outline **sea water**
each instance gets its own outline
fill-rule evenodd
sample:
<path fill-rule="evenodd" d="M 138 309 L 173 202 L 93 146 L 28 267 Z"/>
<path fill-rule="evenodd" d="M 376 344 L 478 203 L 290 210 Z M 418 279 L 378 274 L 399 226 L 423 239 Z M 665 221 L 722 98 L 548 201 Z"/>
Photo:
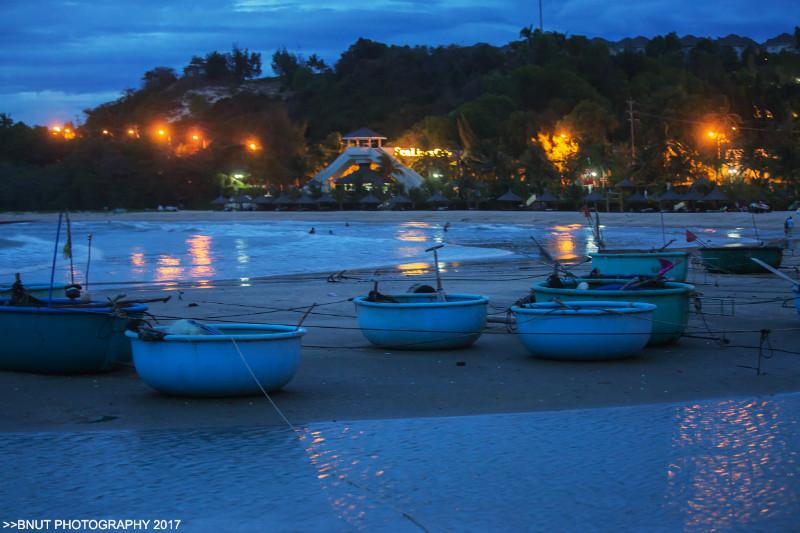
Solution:
<path fill-rule="evenodd" d="M 88 255 L 88 235 L 92 234 L 90 280 L 95 283 L 191 284 L 210 287 L 217 280 L 244 280 L 264 276 L 324 272 L 394 266 L 410 273 L 430 265 L 431 255 L 424 250 L 441 242 L 448 245 L 440 254 L 443 268 L 455 268 L 462 261 L 506 258 L 521 253 L 536 257 L 539 253 L 530 237 L 534 236 L 555 257 L 569 262 L 597 249 L 591 230 L 583 224 L 540 226 L 454 222 L 447 230 L 440 224 L 413 221 L 398 224 L 368 223 L 273 221 L 251 222 L 138 222 L 109 220 L 98 222 L 73 222 L 72 228 L 73 271 L 77 282 L 84 280 Z M 54 248 L 55 224 L 31 222 L 0 225 L 0 285 L 12 283 L 15 272 L 20 272 L 25 283 L 49 282 Z M 604 238 L 612 248 L 659 247 L 663 242 L 661 229 L 642 228 L 604 228 Z M 747 239 L 747 232 L 736 230 L 719 231 L 709 228 L 700 233 L 702 237 L 721 243 Z M 57 281 L 66 282 L 70 279 L 69 263 L 62 253 L 65 236 L 62 232 L 57 258 Z M 669 229 L 665 238 L 683 243 L 683 230 Z"/>
<path fill-rule="evenodd" d="M 583 410 L 434 418 L 315 423 L 299 428 L 299 436 L 284 427 L 226 429 L 0 434 L 0 521 L 51 519 L 181 520 L 180 531 L 598 531 L 792 531 L 800 521 L 800 394 L 762 398 L 744 398 Z"/>

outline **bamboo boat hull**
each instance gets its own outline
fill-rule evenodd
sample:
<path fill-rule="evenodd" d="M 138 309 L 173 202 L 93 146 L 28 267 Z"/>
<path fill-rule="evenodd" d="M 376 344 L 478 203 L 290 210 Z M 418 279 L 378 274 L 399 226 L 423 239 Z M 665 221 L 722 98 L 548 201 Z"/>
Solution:
<path fill-rule="evenodd" d="M 123 309 L 124 315 L 112 312 L 112 308 L 72 309 L 21 307 L 0 305 L 0 336 L 3 340 L 0 352 L 0 370 L 7 370 L 51 374 L 69 374 L 103 372 L 111 370 L 120 364 L 131 361 L 130 342 L 123 336 L 129 319 L 141 318 L 147 309 L 145 305 L 136 304 Z"/>
<path fill-rule="evenodd" d="M 404 350 L 436 350 L 462 348 L 472 345 L 480 336 L 486 324 L 488 299 L 483 296 L 467 294 L 447 294 L 445 303 L 437 301 L 435 294 L 406 294 L 390 295 L 400 303 L 370 302 L 364 297 L 354 298 L 359 326 L 364 336 L 373 344 L 380 347 Z"/>
<path fill-rule="evenodd" d="M 306 330 L 288 326 L 253 324 L 212 324 L 222 335 L 168 335 L 161 341 L 146 341 L 139 339 L 137 334 L 130 331 L 126 333 L 132 344 L 135 367 L 142 380 L 158 391 L 169 395 L 200 397 L 224 397 L 260 394 L 261 390 L 272 391 L 283 387 L 296 375 L 301 359 L 301 339 Z M 156 328 L 163 331 L 167 328 Z"/>
<path fill-rule="evenodd" d="M 665 275 L 666 279 L 679 282 L 686 282 L 689 267 L 688 252 L 620 252 L 602 252 L 589 254 L 592 259 L 592 267 L 598 272 L 598 276 L 603 278 L 641 276 L 656 276 L 663 267 L 658 259 L 667 260 L 675 265 Z"/>
<path fill-rule="evenodd" d="M 779 268 L 781 264 L 783 255 L 783 248 L 778 246 L 725 246 L 723 247 L 706 247 L 698 249 L 701 261 L 707 270 L 712 273 L 735 274 L 757 274 L 770 272 L 750 259 L 756 258 L 775 268 Z"/>
<path fill-rule="evenodd" d="M 655 304 L 611 301 L 577 301 L 564 305 L 552 302 L 526 304 L 510 308 L 515 317 L 518 338 L 532 356 L 560 360 L 602 360 L 628 358 L 639 354 L 649 341 L 652 333 Z"/>
<path fill-rule="evenodd" d="M 620 280 L 608 279 L 591 279 L 575 279 L 575 284 L 562 288 L 547 287 L 545 282 L 536 283 L 533 288 L 538 302 L 557 300 L 565 302 L 587 301 L 642 302 L 656 305 L 653 317 L 653 327 L 649 345 L 665 344 L 677 341 L 684 332 L 688 324 L 689 314 L 689 299 L 694 290 L 694 285 L 675 282 L 666 282 L 664 289 L 640 290 L 600 290 L 595 287 L 618 282 Z M 589 290 L 579 290 L 575 287 L 581 281 L 589 284 Z"/>

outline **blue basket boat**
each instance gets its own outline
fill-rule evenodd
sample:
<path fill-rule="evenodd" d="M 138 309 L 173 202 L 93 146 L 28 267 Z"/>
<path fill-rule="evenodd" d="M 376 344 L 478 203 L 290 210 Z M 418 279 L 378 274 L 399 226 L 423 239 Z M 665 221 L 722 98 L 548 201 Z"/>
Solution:
<path fill-rule="evenodd" d="M 0 349 L 0 369 L 38 373 L 61 374 L 104 372 L 131 360 L 130 344 L 123 334 L 129 320 L 141 318 L 147 309 L 147 305 L 135 304 L 116 309 L 109 306 L 75 307 L 64 307 L 74 303 L 67 299 L 53 299 L 53 307 L 23 307 L 6 305 L 0 301 L 0 336 L 3 340 Z"/>
<path fill-rule="evenodd" d="M 144 341 L 133 331 L 125 333 L 132 343 L 134 364 L 139 375 L 147 384 L 160 392 L 177 396 L 216 397 L 252 395 L 261 393 L 260 385 L 267 391 L 279 390 L 293 378 L 299 367 L 301 356 L 301 339 L 307 330 L 291 326 L 251 324 L 209 324 L 222 334 L 215 335 L 166 335 L 161 341 Z M 158 331 L 166 332 L 168 327 L 157 327 Z"/>
<path fill-rule="evenodd" d="M 366 297 L 358 297 L 354 299 L 359 326 L 363 334 L 372 344 L 385 348 L 408 350 L 433 350 L 462 348 L 472 345 L 480 336 L 486 324 L 488 299 L 482 295 L 464 294 L 446 294 L 446 301 L 437 301 L 436 293 L 407 293 L 387 295 L 397 302 L 368 301 Z"/>
<path fill-rule="evenodd" d="M 666 281 L 661 288 L 625 290 L 608 288 L 621 285 L 619 279 L 579 279 L 563 280 L 563 287 L 549 287 L 546 282 L 535 283 L 533 288 L 538 302 L 557 300 L 567 303 L 577 301 L 583 302 L 588 301 L 644 302 L 657 305 L 654 315 L 653 329 L 649 345 L 664 344 L 678 340 L 688 326 L 690 297 L 694 292 L 694 285 Z M 589 288 L 585 290 L 577 289 L 580 282 L 586 282 Z"/>
<path fill-rule="evenodd" d="M 656 305 L 648 303 L 609 301 L 571 301 L 567 303 L 547 302 L 513 306 L 511 310 L 515 317 L 518 338 L 531 355 L 542 358 L 566 360 L 600 360 L 625 358 L 637 355 L 648 343 L 651 336 Z"/>
<path fill-rule="evenodd" d="M 39 300 L 48 300 L 50 293 L 50 283 L 32 283 L 30 284 L 25 284 L 25 289 L 28 294 Z M 66 285 L 62 283 L 57 283 L 53 285 L 53 290 L 52 294 L 57 297 L 63 297 Z M 12 289 L 12 285 L 0 285 L 0 299 L 10 297 Z"/>
<path fill-rule="evenodd" d="M 645 276 L 656 276 L 663 267 L 660 260 L 668 261 L 674 265 L 663 277 L 672 281 L 683 282 L 687 280 L 690 255 L 686 252 L 624 251 L 608 251 L 589 254 L 592 260 L 592 267 L 596 270 L 599 277 L 607 278 L 618 277 Z"/>

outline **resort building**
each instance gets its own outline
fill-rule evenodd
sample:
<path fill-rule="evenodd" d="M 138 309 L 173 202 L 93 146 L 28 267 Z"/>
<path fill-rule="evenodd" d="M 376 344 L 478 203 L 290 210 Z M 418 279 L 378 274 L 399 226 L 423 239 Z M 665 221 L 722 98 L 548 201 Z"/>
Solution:
<path fill-rule="evenodd" d="M 424 178 L 416 172 L 399 161 L 385 145 L 387 138 L 379 133 L 366 128 L 361 128 L 342 137 L 342 152 L 332 163 L 322 170 L 313 178 L 325 192 L 340 186 L 345 188 L 352 187 L 355 182 L 364 183 L 365 190 L 388 187 L 389 183 L 374 172 L 380 167 L 381 159 L 387 157 L 391 160 L 396 171 L 392 178 L 409 190 L 421 186 Z"/>

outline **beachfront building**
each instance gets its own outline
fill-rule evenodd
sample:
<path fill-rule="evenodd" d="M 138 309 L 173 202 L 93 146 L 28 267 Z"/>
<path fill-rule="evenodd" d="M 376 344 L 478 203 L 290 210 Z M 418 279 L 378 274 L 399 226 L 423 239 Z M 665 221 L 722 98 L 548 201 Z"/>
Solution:
<path fill-rule="evenodd" d="M 401 184 L 408 190 L 422 186 L 423 177 L 413 170 L 402 163 L 393 155 L 393 151 L 384 146 L 388 138 L 367 128 L 361 128 L 342 137 L 342 151 L 334 161 L 318 173 L 313 179 L 324 191 L 330 191 L 338 186 L 349 187 L 356 183 L 370 184 L 369 188 L 387 187 L 391 184 L 383 179 L 375 180 L 375 170 L 380 167 L 381 159 L 388 156 L 396 170 L 391 179 Z M 351 180 L 347 177 L 355 173 Z"/>

